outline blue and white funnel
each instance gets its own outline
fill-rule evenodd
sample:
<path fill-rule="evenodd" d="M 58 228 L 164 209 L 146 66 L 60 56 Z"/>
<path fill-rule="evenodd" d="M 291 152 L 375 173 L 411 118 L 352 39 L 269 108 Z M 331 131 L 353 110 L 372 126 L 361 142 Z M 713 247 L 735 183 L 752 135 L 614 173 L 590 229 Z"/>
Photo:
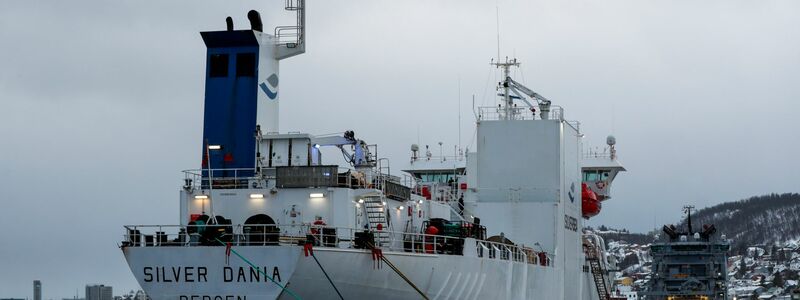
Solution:
<path fill-rule="evenodd" d="M 305 46 L 303 40 L 303 7 L 292 9 L 298 11 L 298 26 L 276 28 L 277 36 L 262 32 L 263 27 L 258 13 L 252 10 L 248 15 L 251 25 L 251 30 L 233 30 L 232 20 L 228 18 L 228 31 L 200 32 L 207 49 L 203 144 L 203 169 L 254 169 L 256 148 L 254 135 L 258 124 L 263 133 L 279 132 L 279 60 L 304 53 Z M 212 151 L 206 151 L 209 144 L 214 146 Z M 229 176 L 215 172 L 213 176 Z M 285 41 L 287 36 L 292 38 L 289 42 Z"/>

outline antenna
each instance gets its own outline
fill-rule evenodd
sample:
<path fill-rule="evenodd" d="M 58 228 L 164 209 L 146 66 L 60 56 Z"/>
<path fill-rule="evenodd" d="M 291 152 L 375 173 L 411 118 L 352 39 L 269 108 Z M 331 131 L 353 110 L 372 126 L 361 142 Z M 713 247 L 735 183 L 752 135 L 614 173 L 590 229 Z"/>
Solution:
<path fill-rule="evenodd" d="M 692 230 L 691 215 L 691 211 L 696 207 L 692 205 L 687 205 L 683 207 L 684 212 L 688 213 L 687 214 L 688 233 L 691 235 L 693 233 Z"/>
<path fill-rule="evenodd" d="M 611 133 L 614 134 L 615 134 L 615 105 L 612 101 L 611 108 L 611 120 L 612 126 Z"/>
<path fill-rule="evenodd" d="M 458 77 L 458 146 L 460 149 L 461 145 L 461 85 L 460 74 Z"/>
<path fill-rule="evenodd" d="M 500 37 L 499 18 L 499 0 L 497 0 L 496 3 L 496 21 L 497 41 L 497 59 L 499 63 L 500 57 Z"/>
<path fill-rule="evenodd" d="M 417 144 L 420 144 L 420 126 L 421 125 L 417 124 Z"/>
<path fill-rule="evenodd" d="M 442 159 L 443 161 L 444 158 L 442 144 L 443 146 L 443 142 L 439 141 L 438 144 L 440 148 L 440 159 Z"/>
<path fill-rule="evenodd" d="M 510 85 L 509 83 L 510 79 L 510 66 L 518 67 L 520 63 L 518 63 L 516 59 L 509 60 L 506 56 L 505 62 L 493 62 L 490 64 L 502 69 L 503 78 L 502 79 L 501 85 L 496 88 L 499 89 L 503 88 L 503 104 L 502 106 L 504 119 L 509 120 L 512 107 L 512 100 L 509 89 Z"/>

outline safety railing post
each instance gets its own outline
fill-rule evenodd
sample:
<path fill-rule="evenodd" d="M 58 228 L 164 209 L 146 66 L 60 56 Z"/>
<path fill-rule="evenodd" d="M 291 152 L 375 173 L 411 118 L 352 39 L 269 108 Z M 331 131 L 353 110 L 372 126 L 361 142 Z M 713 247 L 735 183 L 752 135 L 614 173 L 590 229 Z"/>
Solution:
<path fill-rule="evenodd" d="M 240 246 L 240 242 L 242 234 L 241 225 L 239 224 L 238 223 L 233 231 L 234 243 L 236 246 Z"/>
<path fill-rule="evenodd" d="M 322 226 L 318 226 L 318 228 L 317 228 L 320 239 L 319 240 L 319 244 L 322 246 L 326 246 L 325 240 L 326 242 L 325 236 L 325 232 L 324 234 L 323 228 Z"/>

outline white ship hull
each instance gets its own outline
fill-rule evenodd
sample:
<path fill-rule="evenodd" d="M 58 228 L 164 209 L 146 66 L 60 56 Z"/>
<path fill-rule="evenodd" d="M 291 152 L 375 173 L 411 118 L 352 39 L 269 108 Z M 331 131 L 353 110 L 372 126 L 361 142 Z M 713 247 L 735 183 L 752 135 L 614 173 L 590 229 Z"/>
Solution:
<path fill-rule="evenodd" d="M 592 285 L 589 273 L 584 273 L 581 282 L 566 284 L 562 281 L 563 270 L 556 268 L 498 259 L 474 257 L 397 252 L 384 252 L 384 256 L 391 262 L 431 299 L 564 299 L 564 286 L 572 286 L 574 294 L 581 295 L 581 299 L 598 299 L 597 294 Z M 233 254 L 226 260 L 225 247 L 126 247 L 124 252 L 132 272 L 146 293 L 154 300 L 171 299 L 205 300 L 230 299 L 295 299 L 292 295 L 251 269 L 244 261 Z M 386 265 L 373 260 L 370 250 L 352 249 L 314 248 L 315 255 L 345 299 L 421 299 L 420 295 L 396 273 Z M 301 299 L 338 299 L 336 292 L 312 257 L 305 257 L 301 246 L 240 246 L 233 249 L 278 281 Z"/>

